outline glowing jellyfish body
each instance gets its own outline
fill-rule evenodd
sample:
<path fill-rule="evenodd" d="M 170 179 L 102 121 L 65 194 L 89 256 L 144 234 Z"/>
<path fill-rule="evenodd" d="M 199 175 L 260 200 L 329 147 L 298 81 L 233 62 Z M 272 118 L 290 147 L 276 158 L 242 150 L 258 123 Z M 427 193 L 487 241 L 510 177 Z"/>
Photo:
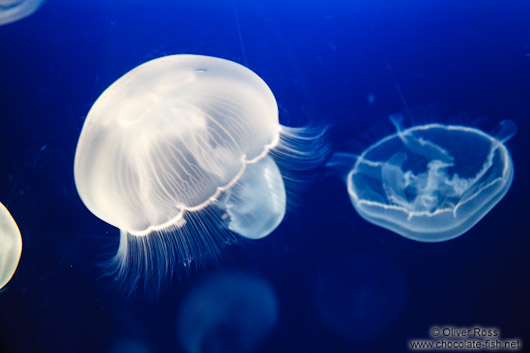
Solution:
<path fill-rule="evenodd" d="M 0 204 L 0 288 L 3 288 L 10 280 L 14 274 L 18 265 L 22 249 L 22 240 L 21 235 L 16 223 L 9 212 L 1 202 Z"/>
<path fill-rule="evenodd" d="M 368 148 L 358 157 L 347 177 L 347 184 L 349 195 L 356 210 L 367 221 L 388 229 L 410 239 L 427 242 L 436 242 L 452 239 L 466 232 L 488 213 L 503 197 L 510 187 L 513 177 L 513 163 L 504 142 L 515 134 L 516 128 L 512 121 L 502 121 L 498 136 L 491 136 L 475 128 L 453 125 L 429 124 L 403 129 L 401 116 L 392 116 L 392 120 L 397 129 L 396 133 L 384 138 Z"/>
<path fill-rule="evenodd" d="M 137 67 L 112 84 L 93 105 L 84 124 L 76 152 L 74 171 L 77 189 L 84 203 L 94 215 L 123 231 L 116 260 L 120 271 L 135 266 L 133 278 L 145 271 L 157 272 L 171 271 L 171 263 L 176 262 L 186 265 L 200 257 L 213 253 L 232 239 L 225 229 L 251 239 L 263 238 L 274 230 L 283 219 L 286 207 L 286 195 L 282 175 L 272 156 L 284 144 L 288 155 L 297 152 L 295 131 L 280 125 L 275 98 L 266 83 L 249 69 L 228 60 L 196 55 L 174 55 L 153 60 Z"/>
<path fill-rule="evenodd" d="M 17 21 L 31 15 L 40 7 L 44 0 L 0 0 L 0 25 L 2 25 Z"/>

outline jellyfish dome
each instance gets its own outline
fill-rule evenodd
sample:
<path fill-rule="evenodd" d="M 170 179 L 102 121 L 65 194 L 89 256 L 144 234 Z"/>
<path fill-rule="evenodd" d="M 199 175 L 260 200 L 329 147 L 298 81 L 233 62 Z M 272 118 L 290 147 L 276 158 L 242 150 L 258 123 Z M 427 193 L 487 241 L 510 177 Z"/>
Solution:
<path fill-rule="evenodd" d="M 11 23 L 19 20 L 31 15 L 40 7 L 44 0 L 0 0 L 0 25 Z"/>
<path fill-rule="evenodd" d="M 5 206 L 0 202 L 0 289 L 4 287 L 9 282 L 16 270 L 20 259 L 22 248 L 22 240 L 20 232 L 15 221 Z"/>
<path fill-rule="evenodd" d="M 266 83 L 252 71 L 234 62 L 212 57 L 193 55 L 173 55 L 152 60 L 130 71 L 110 86 L 94 103 L 85 121 L 77 147 L 74 165 L 76 187 L 83 202 L 94 215 L 121 230 L 120 248 L 116 258 L 120 271 L 133 265 L 141 272 L 147 271 L 143 264 L 147 262 L 151 272 L 162 272 L 176 262 L 186 265 L 204 255 L 217 252 L 220 247 L 234 239 L 233 234 L 252 239 L 263 238 L 273 231 L 283 219 L 286 207 L 285 185 L 276 161 L 285 161 L 312 153 L 296 141 L 300 130 L 280 126 L 276 100 Z"/>
<path fill-rule="evenodd" d="M 503 197 L 510 187 L 513 177 L 513 166 L 511 157 L 504 143 L 516 133 L 516 125 L 511 121 L 506 120 L 500 123 L 498 133 L 493 136 L 471 127 L 435 123 L 404 128 L 401 116 L 390 116 L 398 132 L 382 139 L 365 150 L 355 161 L 346 179 L 349 195 L 356 210 L 367 221 L 390 230 L 410 239 L 426 242 L 437 242 L 452 239 L 468 231 L 490 211 Z M 347 156 L 341 154 L 335 158 L 346 160 Z"/>

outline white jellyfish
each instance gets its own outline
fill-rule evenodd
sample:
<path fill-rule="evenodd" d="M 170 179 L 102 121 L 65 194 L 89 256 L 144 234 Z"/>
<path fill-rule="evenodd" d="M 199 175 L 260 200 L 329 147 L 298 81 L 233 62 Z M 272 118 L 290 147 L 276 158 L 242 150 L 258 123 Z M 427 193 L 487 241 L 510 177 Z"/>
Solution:
<path fill-rule="evenodd" d="M 182 303 L 177 319 L 177 334 L 184 351 L 190 353 L 242 353 L 252 351 L 266 336 L 276 324 L 278 316 L 278 308 L 276 296 L 268 283 L 262 279 L 251 275 L 236 272 L 217 274 L 209 278 L 191 291 Z"/>
<path fill-rule="evenodd" d="M 4 287 L 9 282 L 16 270 L 20 259 L 22 248 L 22 240 L 21 235 L 16 223 L 7 209 L 1 202 L 0 204 L 0 289 Z"/>
<path fill-rule="evenodd" d="M 466 232 L 485 216 L 503 197 L 510 187 L 513 177 L 513 166 L 511 157 L 504 143 L 516 133 L 516 126 L 512 121 L 506 120 L 501 122 L 495 137 L 474 128 L 456 125 L 430 124 L 415 126 L 405 129 L 402 124 L 402 115 L 390 116 L 398 132 L 384 138 L 367 148 L 359 157 L 339 152 L 329 161 L 328 166 L 347 166 L 351 168 L 346 178 L 349 195 L 356 210 L 367 221 L 388 229 L 408 238 L 425 242 L 437 242 L 452 239 Z"/>
<path fill-rule="evenodd" d="M 276 100 L 266 83 L 249 69 L 228 60 L 198 55 L 173 55 L 152 60 L 130 71 L 110 86 L 94 103 L 84 124 L 76 151 L 74 171 L 76 186 L 82 201 L 93 214 L 121 230 L 120 247 L 115 260 L 119 274 L 130 277 L 133 282 L 153 275 L 155 281 L 161 282 L 164 273 L 172 273 L 176 262 L 186 266 L 202 257 L 217 253 L 222 246 L 236 240 L 234 233 L 250 239 L 264 238 L 282 222 L 286 208 L 286 190 L 276 161 L 292 169 L 303 169 L 324 158 L 318 151 L 318 134 L 312 135 L 302 128 L 288 128 L 280 125 Z"/>
<path fill-rule="evenodd" d="M 0 0 L 0 25 L 11 23 L 19 20 L 31 15 L 40 7 L 44 0 Z"/>

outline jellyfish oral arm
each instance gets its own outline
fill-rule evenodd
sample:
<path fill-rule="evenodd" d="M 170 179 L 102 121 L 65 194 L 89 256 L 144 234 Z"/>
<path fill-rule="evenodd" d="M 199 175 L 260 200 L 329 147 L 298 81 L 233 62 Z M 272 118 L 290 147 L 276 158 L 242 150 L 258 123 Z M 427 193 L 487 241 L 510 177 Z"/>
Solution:
<path fill-rule="evenodd" d="M 227 190 L 223 201 L 219 203 L 219 207 L 225 209 L 229 217 L 228 228 L 242 236 L 252 239 L 257 239 L 265 237 L 269 234 L 277 227 L 284 217 L 286 206 L 286 195 L 284 186 L 280 171 L 271 157 L 267 156 L 254 163 L 247 164 L 245 170 L 237 183 Z"/>

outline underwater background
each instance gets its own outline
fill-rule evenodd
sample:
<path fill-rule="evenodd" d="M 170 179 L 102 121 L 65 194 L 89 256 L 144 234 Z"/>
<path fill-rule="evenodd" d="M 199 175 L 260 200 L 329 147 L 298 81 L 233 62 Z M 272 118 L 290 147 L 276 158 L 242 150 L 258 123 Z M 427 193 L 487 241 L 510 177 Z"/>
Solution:
<path fill-rule="evenodd" d="M 405 0 L 173 1 L 85 1 L 47 0 L 32 16 L 0 27 L 0 200 L 16 219 L 23 238 L 22 258 L 13 279 L 0 292 L 0 352 L 407 352 L 411 338 L 429 339 L 431 327 L 498 328 L 503 339 L 519 338 L 524 347 L 530 345 L 530 228 L 529 224 L 530 176 L 530 1 L 417 1 Z M 91 214 L 78 197 L 72 174 L 75 148 L 86 114 L 101 92 L 126 72 L 150 59 L 179 53 L 208 55 L 235 61 L 253 70 L 268 84 L 277 99 L 282 125 L 301 126 L 310 123 L 327 125 L 329 149 L 357 154 L 395 130 L 387 116 L 407 110 L 405 125 L 431 122 L 463 124 L 491 133 L 502 119 L 512 119 L 519 130 L 506 144 L 512 156 L 515 172 L 512 187 L 501 201 L 472 229 L 456 239 L 439 243 L 418 243 L 364 221 L 353 209 L 344 181 L 323 167 L 308 187 L 297 195 L 281 225 L 266 238 L 230 247 L 222 261 L 185 276 L 153 299 L 138 294 L 125 296 L 100 266 L 116 252 L 120 232 Z"/>

